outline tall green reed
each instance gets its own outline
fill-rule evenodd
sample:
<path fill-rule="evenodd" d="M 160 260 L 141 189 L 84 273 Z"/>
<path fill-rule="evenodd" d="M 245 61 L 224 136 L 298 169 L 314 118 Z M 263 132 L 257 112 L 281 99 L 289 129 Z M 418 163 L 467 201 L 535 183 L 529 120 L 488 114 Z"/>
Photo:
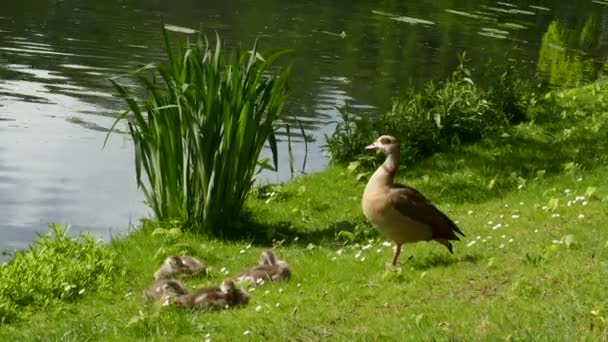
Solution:
<path fill-rule="evenodd" d="M 128 118 L 128 130 L 134 141 L 136 174 L 140 186 L 157 219 L 161 221 L 178 219 L 188 228 L 212 236 L 227 236 L 242 212 L 245 199 L 261 167 L 277 169 L 277 150 L 274 124 L 279 116 L 286 96 L 289 68 L 271 67 L 284 52 L 275 53 L 265 59 L 258 52 L 257 41 L 250 51 L 237 50 L 227 56 L 217 35 L 214 49 L 207 39 L 200 36 L 194 44 L 178 42 L 172 47 L 167 31 L 163 29 L 164 44 L 167 57 L 166 64 L 145 67 L 130 75 L 146 90 L 147 98 L 140 103 L 116 80 L 110 80 L 117 91 L 127 102 L 129 110 L 116 119 L 115 123 Z M 258 159 L 266 141 L 271 149 L 274 167 Z M 142 169 L 147 179 L 142 181 Z"/>

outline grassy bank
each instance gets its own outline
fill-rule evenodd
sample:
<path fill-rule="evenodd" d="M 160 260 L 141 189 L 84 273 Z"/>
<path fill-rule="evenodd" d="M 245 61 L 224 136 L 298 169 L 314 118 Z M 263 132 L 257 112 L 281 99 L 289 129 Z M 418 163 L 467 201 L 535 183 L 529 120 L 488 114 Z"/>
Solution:
<path fill-rule="evenodd" d="M 608 232 L 605 223 L 608 218 L 608 166 L 606 157 L 608 121 L 604 103 L 605 85 L 601 84 L 554 94 L 564 111 L 555 119 L 522 124 L 507 129 L 508 134 L 437 154 L 415 165 L 405 165 L 398 179 L 418 188 L 457 222 L 467 236 L 455 245 L 455 255 L 449 255 L 443 246 L 432 242 L 405 246 L 399 269 L 388 268 L 393 247 L 378 239 L 365 223 L 358 205 L 368 169 L 336 167 L 283 184 L 260 188 L 246 202 L 253 223 L 266 233 L 237 241 L 206 240 L 190 234 L 163 234 L 154 223 L 147 223 L 140 229 L 110 243 L 109 248 L 116 253 L 115 264 L 121 273 L 110 286 L 82 296 L 80 300 L 55 304 L 45 308 L 27 307 L 19 320 L 0 326 L 0 340 L 210 340 L 215 341 L 262 340 L 471 340 L 608 340 Z M 167 254 L 184 251 L 198 256 L 211 266 L 210 276 L 187 281 L 188 288 L 217 282 L 256 262 L 259 253 L 274 243 L 278 255 L 290 262 L 294 274 L 289 282 L 263 285 L 251 292 L 251 302 L 246 308 L 210 313 L 184 311 L 144 304 L 140 291 L 150 285 L 155 268 Z"/>

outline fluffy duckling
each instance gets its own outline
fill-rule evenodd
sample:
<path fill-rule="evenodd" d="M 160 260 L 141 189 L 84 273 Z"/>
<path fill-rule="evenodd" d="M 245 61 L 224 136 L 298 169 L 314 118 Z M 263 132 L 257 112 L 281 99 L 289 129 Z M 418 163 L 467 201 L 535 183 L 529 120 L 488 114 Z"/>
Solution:
<path fill-rule="evenodd" d="M 410 186 L 395 183 L 394 179 L 399 167 L 400 144 L 395 137 L 385 135 L 380 137 L 372 144 L 365 148 L 369 150 L 381 150 L 386 156 L 385 161 L 374 173 L 370 178 L 365 188 L 362 198 L 362 208 L 364 214 L 374 227 L 397 244 L 393 256 L 392 265 L 395 266 L 401 251 L 401 246 L 405 243 L 434 240 L 447 247 L 450 253 L 454 252 L 450 240 L 459 240 L 457 234 L 464 235 L 457 225 L 418 191 Z"/>
<path fill-rule="evenodd" d="M 249 303 L 249 294 L 245 291 L 236 287 L 235 282 L 231 279 L 225 279 L 219 287 L 213 286 L 198 289 L 186 294 L 176 297 L 174 302 L 177 306 L 185 308 L 201 310 L 218 310 L 225 309 L 236 306 L 243 306 Z"/>
<path fill-rule="evenodd" d="M 148 290 L 144 291 L 144 297 L 150 301 L 158 301 L 162 299 L 168 300 L 169 299 L 184 295 L 188 293 L 184 285 L 180 282 L 176 280 L 172 279 L 161 279 L 154 282 L 153 284 Z"/>
<path fill-rule="evenodd" d="M 154 273 L 154 278 L 157 279 L 169 278 L 180 275 L 192 276 L 205 273 L 206 269 L 205 264 L 201 261 L 191 256 L 169 256 L 164 261 L 160 268 Z"/>
<path fill-rule="evenodd" d="M 291 271 L 288 263 L 283 260 L 276 259 L 274 253 L 270 250 L 266 250 L 261 255 L 257 266 L 255 266 L 240 273 L 235 277 L 237 281 L 250 281 L 257 284 L 265 280 L 271 281 L 282 280 L 288 280 L 291 276 Z"/>

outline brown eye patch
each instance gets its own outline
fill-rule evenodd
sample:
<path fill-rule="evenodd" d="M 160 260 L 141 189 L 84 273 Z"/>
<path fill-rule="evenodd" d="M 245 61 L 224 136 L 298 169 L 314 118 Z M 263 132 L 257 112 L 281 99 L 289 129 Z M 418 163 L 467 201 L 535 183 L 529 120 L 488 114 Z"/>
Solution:
<path fill-rule="evenodd" d="M 380 137 L 380 143 L 383 144 L 392 144 L 392 140 L 390 138 L 386 137 L 382 137 L 381 139 Z"/>

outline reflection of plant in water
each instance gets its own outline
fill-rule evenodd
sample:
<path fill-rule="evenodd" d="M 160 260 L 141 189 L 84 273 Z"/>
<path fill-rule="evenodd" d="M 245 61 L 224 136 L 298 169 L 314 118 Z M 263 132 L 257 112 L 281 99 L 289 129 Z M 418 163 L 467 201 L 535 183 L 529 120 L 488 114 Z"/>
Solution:
<path fill-rule="evenodd" d="M 570 86 L 575 85 L 582 81 L 586 81 L 591 80 L 597 77 L 598 68 L 587 55 L 596 44 L 600 32 L 598 22 L 594 16 L 587 19 L 582 27 L 574 28 L 566 28 L 557 20 L 551 23 L 543 37 L 539 54 L 537 69 L 538 72 L 547 76 L 549 83 L 556 85 L 563 85 Z"/>

